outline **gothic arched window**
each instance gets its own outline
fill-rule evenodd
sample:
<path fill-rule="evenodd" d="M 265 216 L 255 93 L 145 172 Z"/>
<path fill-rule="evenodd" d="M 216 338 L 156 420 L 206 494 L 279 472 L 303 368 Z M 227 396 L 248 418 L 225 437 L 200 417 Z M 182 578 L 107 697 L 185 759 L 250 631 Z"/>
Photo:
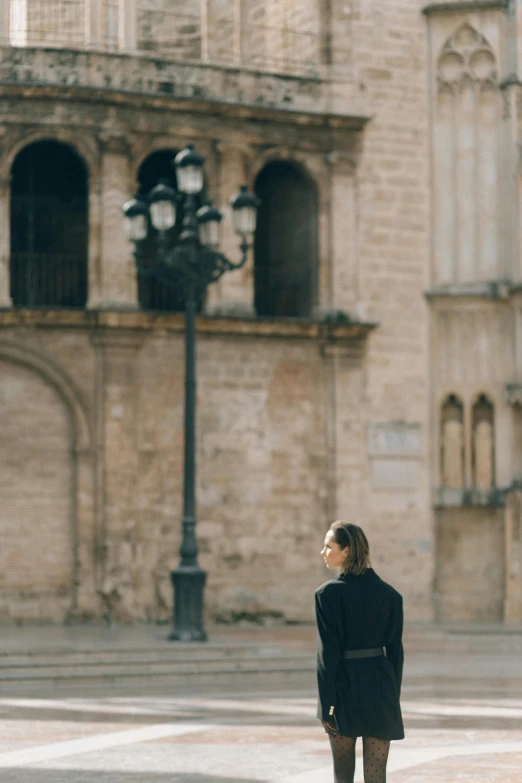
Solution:
<path fill-rule="evenodd" d="M 441 411 L 441 448 L 440 452 L 441 462 L 441 481 L 442 487 L 450 489 L 463 489 L 465 481 L 465 448 L 464 425 L 464 407 L 462 402 L 456 395 L 452 394 L 446 398 Z"/>
<path fill-rule="evenodd" d="M 259 316 L 286 316 L 307 317 L 311 315 L 314 302 L 318 263 L 318 199 L 316 186 L 295 163 L 278 161 L 266 165 L 256 179 L 255 190 L 261 201 L 258 217 L 254 248 L 255 294 L 255 309 Z"/>
<path fill-rule="evenodd" d="M 50 140 L 36 142 L 24 148 L 17 156 L 12 166 L 11 193 L 11 296 L 15 306 L 85 307 L 87 297 L 88 225 L 88 174 L 84 162 L 69 145 Z"/>
<path fill-rule="evenodd" d="M 495 483 L 494 425 L 494 407 L 486 395 L 481 394 L 473 405 L 472 414 L 472 430 L 473 434 L 472 457 L 473 487 L 480 490 L 489 490 L 493 488 Z"/>

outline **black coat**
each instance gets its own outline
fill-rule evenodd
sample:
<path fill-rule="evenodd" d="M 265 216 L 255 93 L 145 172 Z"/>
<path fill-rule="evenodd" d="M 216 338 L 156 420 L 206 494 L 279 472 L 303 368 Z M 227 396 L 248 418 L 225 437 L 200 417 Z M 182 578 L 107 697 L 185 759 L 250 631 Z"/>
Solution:
<path fill-rule="evenodd" d="M 404 730 L 399 699 L 401 687 L 404 655 L 402 643 L 403 615 L 402 596 L 379 577 L 373 569 L 369 569 L 361 576 L 346 575 L 327 582 L 317 589 L 315 599 L 318 630 L 318 651 L 317 668 L 319 695 L 318 718 L 332 722 L 332 712 L 341 735 L 350 737 L 365 736 L 388 740 L 404 739 Z M 344 650 L 360 650 L 382 647 L 386 647 L 386 656 L 358 659 L 343 659 Z"/>

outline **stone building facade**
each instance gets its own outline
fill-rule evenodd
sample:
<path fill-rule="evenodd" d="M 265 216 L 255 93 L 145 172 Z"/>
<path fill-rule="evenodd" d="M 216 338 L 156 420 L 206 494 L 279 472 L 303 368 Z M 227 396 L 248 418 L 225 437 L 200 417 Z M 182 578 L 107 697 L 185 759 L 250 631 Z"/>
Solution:
<path fill-rule="evenodd" d="M 370 534 L 375 568 L 402 591 L 409 619 L 521 621 L 522 343 L 519 139 L 522 1 L 462 0 L 427 5 L 419 0 L 89 0 L 0 0 L 0 620 L 53 621 L 110 616 L 120 620 L 167 620 L 172 609 L 171 571 L 178 563 L 182 487 L 183 304 L 178 295 L 137 276 L 122 228 L 121 205 L 133 193 L 172 173 L 170 159 L 189 141 L 206 157 L 206 190 L 224 213 L 222 247 L 232 258 L 239 253 L 226 203 L 242 182 L 261 195 L 260 228 L 247 264 L 209 289 L 198 319 L 198 530 L 201 564 L 208 572 L 206 603 L 209 619 L 311 620 L 313 588 L 327 577 L 318 553 L 326 528 L 335 517 L 356 519 Z"/>

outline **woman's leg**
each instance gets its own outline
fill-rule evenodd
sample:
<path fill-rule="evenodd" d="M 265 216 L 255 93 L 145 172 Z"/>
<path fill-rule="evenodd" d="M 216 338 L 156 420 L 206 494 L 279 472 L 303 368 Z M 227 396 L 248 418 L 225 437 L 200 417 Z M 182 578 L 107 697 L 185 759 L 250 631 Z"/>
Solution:
<path fill-rule="evenodd" d="M 353 783 L 355 770 L 355 751 L 356 739 L 345 737 L 338 735 L 329 735 L 332 752 L 334 769 L 334 783 Z"/>
<path fill-rule="evenodd" d="M 367 737 L 363 737 L 364 783 L 386 783 L 386 769 L 390 745 L 390 741 Z"/>

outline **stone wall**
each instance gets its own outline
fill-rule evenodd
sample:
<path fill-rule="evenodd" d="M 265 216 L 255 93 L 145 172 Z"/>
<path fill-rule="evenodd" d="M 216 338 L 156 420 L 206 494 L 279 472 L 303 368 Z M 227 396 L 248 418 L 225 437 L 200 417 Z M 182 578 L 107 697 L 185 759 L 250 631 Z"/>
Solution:
<path fill-rule="evenodd" d="M 369 534 L 376 569 L 404 593 L 408 617 L 466 619 L 498 619 L 520 613 L 516 501 L 506 522 L 503 503 L 522 473 L 519 274 L 520 260 L 517 202 L 521 179 L 514 176 L 521 113 L 519 87 L 507 77 L 519 70 L 512 22 L 503 2 L 432 4 L 423 15 L 420 1 L 359 0 L 327 7 L 319 3 L 217 2 L 186 4 L 166 22 L 167 5 L 138 3 L 138 47 L 131 55 L 31 49 L 0 49 L 0 225 L 1 339 L 6 339 L 5 362 L 23 363 L 27 386 L 36 351 L 53 388 L 63 388 L 75 435 L 72 462 L 74 584 L 68 609 L 73 615 L 166 619 L 171 607 L 170 569 L 176 565 L 180 531 L 183 357 L 181 317 L 139 313 L 131 254 L 119 231 L 119 204 L 134 188 L 138 167 L 154 150 L 178 149 L 191 140 L 206 156 L 209 191 L 224 210 L 223 250 L 236 258 L 237 242 L 229 223 L 228 198 L 243 181 L 252 186 L 266 162 L 289 160 L 314 181 L 318 195 L 319 259 L 314 314 L 305 322 L 265 322 L 254 317 L 253 262 L 210 289 L 199 328 L 199 535 L 202 565 L 210 572 L 207 605 L 211 617 L 227 620 L 249 617 L 300 620 L 312 618 L 311 591 L 326 575 L 316 554 L 326 526 L 336 516 L 360 521 Z M 9 176 L 16 152 L 37 138 L 53 138 L 75 147 L 89 170 L 89 303 L 85 313 L 41 313 L 9 311 Z M 441 461 L 444 404 L 458 399 L 448 432 L 465 453 L 461 472 Z M 289 68 L 287 41 L 295 35 L 294 58 L 302 57 L 296 34 L 310 37 L 306 72 Z M 468 574 L 493 586 L 489 604 L 468 588 Z M 349 324 L 334 335 L 324 322 L 340 312 Z M 160 31 L 173 43 L 172 53 L 161 50 Z M 58 599 L 50 620 L 66 611 Z"/>
<path fill-rule="evenodd" d="M 344 480 L 338 475 L 338 513 L 342 516 L 353 514 L 355 487 L 361 483 L 355 514 L 363 521 L 376 545 L 374 559 L 377 568 L 394 583 L 400 584 L 407 597 L 408 610 L 418 616 L 430 617 L 434 554 L 434 546 L 429 494 L 429 457 L 431 445 L 428 412 L 428 334 L 427 309 L 423 294 L 428 282 L 429 260 L 429 121 L 426 85 L 426 29 L 418 1 L 391 3 L 383 1 L 354 3 L 351 22 L 354 80 L 372 118 L 364 133 L 360 164 L 357 168 L 357 248 L 354 253 L 356 300 L 365 316 L 380 323 L 369 344 L 364 373 L 357 388 L 354 380 L 344 388 L 337 429 L 339 459 L 351 465 L 354 473 L 343 471 Z M 364 417 L 358 429 L 352 422 L 356 396 L 363 401 Z M 334 203 L 334 210 L 343 208 L 341 201 Z"/>
<path fill-rule="evenodd" d="M 77 312 L 73 330 L 56 315 L 53 323 L 37 314 L 22 328 L 20 315 L 10 319 L 4 313 L 0 343 L 3 373 L 2 418 L 7 441 L 1 452 L 2 497 L 10 501 L 2 506 L 3 560 L 1 593 L 3 619 L 61 620 L 66 616 L 108 616 L 118 620 L 168 619 L 171 609 L 170 571 L 177 565 L 180 540 L 183 422 L 183 337 L 181 316 L 163 316 L 161 330 L 142 314 L 91 319 Z M 322 347 L 327 333 L 296 326 L 290 336 L 276 326 L 263 335 L 253 323 L 203 319 L 199 328 L 198 379 L 198 533 L 202 565 L 208 572 L 207 609 L 210 616 L 224 621 L 282 619 L 295 621 L 309 619 L 313 588 L 325 576 L 319 552 L 328 520 L 328 465 L 325 452 L 327 380 Z M 77 413 L 64 384 L 73 384 L 88 428 L 84 443 L 80 443 Z M 354 340 L 347 328 L 338 331 L 338 340 Z M 82 549 L 92 553 L 90 562 L 85 562 Z M 80 580 L 82 593 L 76 594 L 73 585 Z"/>
<path fill-rule="evenodd" d="M 0 102 L 4 152 L 0 180 L 6 182 L 17 150 L 38 137 L 55 138 L 72 145 L 87 163 L 90 188 L 89 300 L 87 313 L 4 316 L 2 331 L 14 344 L 36 345 L 76 383 L 90 425 L 90 445 L 78 464 L 77 539 L 81 593 L 71 605 L 72 614 L 106 614 L 125 619 L 166 618 L 172 604 L 169 571 L 176 563 L 180 532 L 183 353 L 180 317 L 127 312 L 137 305 L 131 255 L 118 230 L 118 203 L 131 189 L 140 164 L 155 149 L 179 149 L 190 140 L 206 155 L 209 190 L 223 207 L 242 180 L 252 185 L 266 162 L 290 159 L 315 181 L 318 193 L 319 263 L 315 318 L 298 326 L 281 322 L 269 327 L 254 318 L 252 260 L 241 272 L 228 275 L 208 293 L 207 315 L 236 314 L 247 321 L 207 317 L 199 343 L 199 535 L 202 565 L 209 571 L 208 607 L 211 617 L 232 620 L 243 616 L 300 620 L 312 618 L 312 589 L 327 576 L 317 554 L 326 528 L 336 516 L 357 520 L 369 531 L 375 567 L 404 593 L 409 617 L 431 618 L 434 550 L 429 485 L 430 448 L 426 289 L 429 260 L 429 140 L 425 24 L 417 2 L 353 3 L 334 9 L 330 18 L 315 4 L 278 5 L 276 10 L 247 3 L 240 10 L 261 22 L 322 35 L 308 59 L 319 58 L 326 69 L 309 79 L 239 69 L 89 53 L 3 50 L 0 75 L 5 84 Z M 344 335 L 332 339 L 316 321 L 342 311 L 351 324 Z M 238 247 L 225 206 L 223 249 L 234 258 Z M 207 11 L 229 13 L 233 4 L 208 3 Z M 7 300 L 6 277 L 0 300 Z"/>
<path fill-rule="evenodd" d="M 2 378 L 0 413 L 2 440 L 0 451 L 0 494 L 2 498 L 2 544 L 0 556 L 0 619 L 46 617 L 60 621 L 68 608 L 72 590 L 74 535 L 71 525 L 72 488 L 71 427 L 67 412 L 55 389 L 38 374 L 25 367 L 2 359 L 0 363 Z"/>

